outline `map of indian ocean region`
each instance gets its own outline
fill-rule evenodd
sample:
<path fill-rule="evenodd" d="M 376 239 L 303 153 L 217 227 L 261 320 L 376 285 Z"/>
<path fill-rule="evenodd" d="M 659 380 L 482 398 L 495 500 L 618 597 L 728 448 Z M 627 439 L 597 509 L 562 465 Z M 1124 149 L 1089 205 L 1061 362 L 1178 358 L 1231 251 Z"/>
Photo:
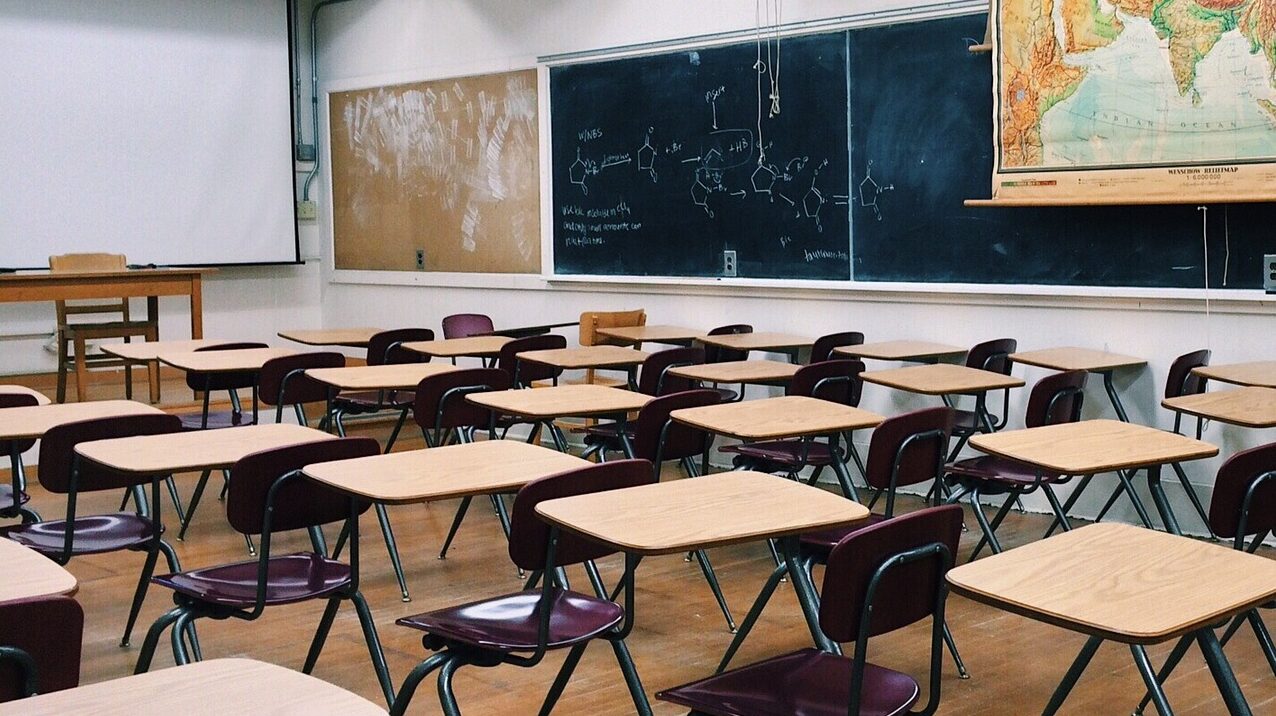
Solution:
<path fill-rule="evenodd" d="M 1276 200 L 1276 0 L 994 0 L 994 83 L 996 162 L 993 180 L 993 199 L 1039 200 L 1043 203 L 1111 203 Z"/>

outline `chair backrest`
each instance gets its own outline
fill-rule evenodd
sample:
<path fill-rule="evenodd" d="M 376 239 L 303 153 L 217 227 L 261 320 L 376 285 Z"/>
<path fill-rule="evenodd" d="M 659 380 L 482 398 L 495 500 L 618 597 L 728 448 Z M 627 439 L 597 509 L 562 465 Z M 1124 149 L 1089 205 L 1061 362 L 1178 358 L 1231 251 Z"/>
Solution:
<path fill-rule="evenodd" d="M 1068 371 L 1047 376 L 1036 383 L 1030 394 L 1025 416 L 1025 427 L 1031 427 L 1079 421 L 1084 397 L 1084 388 L 1087 374 L 1083 371 Z"/>
<path fill-rule="evenodd" d="M 866 368 L 861 360 L 847 359 L 827 360 L 802 367 L 796 372 L 786 388 L 786 395 L 812 397 L 857 408 L 862 394 L 863 385 L 860 375 Z"/>
<path fill-rule="evenodd" d="M 887 517 L 893 514 L 894 488 L 915 484 L 942 477 L 949 439 L 954 421 L 954 411 L 947 407 L 935 407 L 915 411 L 888 418 L 876 427 L 872 433 L 866 465 L 866 482 L 875 489 L 887 490 Z"/>
<path fill-rule="evenodd" d="M 990 371 L 1009 376 L 1013 366 L 1008 356 L 1017 350 L 1017 340 L 1009 338 L 1004 338 L 982 342 L 972 347 L 967 354 L 966 361 L 967 367 Z"/>
<path fill-rule="evenodd" d="M 1174 360 L 1169 369 L 1165 388 L 1164 397 L 1169 398 L 1202 393 L 1206 390 L 1207 380 L 1192 373 L 1193 369 L 1209 365 L 1212 354 L 1210 349 L 1203 349 L 1181 355 Z"/>
<path fill-rule="evenodd" d="M 530 571 L 541 570 L 545 567 L 551 527 L 536 514 L 536 505 L 546 500 L 655 483 L 652 464 L 645 460 L 621 460 L 596 464 L 542 478 L 526 484 L 517 494 L 512 510 L 509 543 L 509 555 L 517 567 Z M 600 558 L 613 553 L 615 549 L 565 531 L 560 531 L 554 562 L 555 566 L 566 566 Z"/>
<path fill-rule="evenodd" d="M 227 518 L 232 527 L 240 533 L 252 535 L 262 533 L 269 492 L 277 480 L 310 464 L 363 457 L 380 454 L 379 444 L 370 437 L 352 437 L 305 443 L 261 451 L 243 457 L 232 466 L 226 503 Z M 299 476 L 289 480 L 276 491 L 271 526 L 271 533 L 322 525 L 346 519 L 350 514 L 349 498 L 341 493 L 314 481 Z M 359 508 L 361 514 L 371 503 L 362 503 Z"/>
<path fill-rule="evenodd" d="M 128 268 L 126 255 L 101 253 L 78 253 L 49 256 L 50 273 L 74 273 L 124 271 Z M 65 325 L 67 315 L 118 313 L 122 320 L 129 321 L 129 307 L 128 298 L 108 301 L 80 302 L 55 301 L 58 325 Z"/>
<path fill-rule="evenodd" d="M 82 442 L 125 437 L 174 433 L 182 430 L 181 419 L 175 415 L 157 413 L 99 418 L 57 425 L 46 432 L 40 442 L 38 480 L 43 487 L 51 492 L 64 494 L 70 491 L 73 466 L 76 462 L 75 446 Z M 89 492 L 151 484 L 150 476 L 115 472 L 87 461 L 80 461 L 77 492 Z"/>
<path fill-rule="evenodd" d="M 469 427 L 488 427 L 491 419 L 491 412 L 467 401 L 464 397 L 470 393 L 511 389 L 512 385 L 510 376 L 498 368 L 473 368 L 438 374 L 422 379 L 417 386 L 413 414 L 413 418 L 422 430 L 447 429 Z"/>
<path fill-rule="evenodd" d="M 498 355 L 497 367 L 509 374 L 513 387 L 526 387 L 534 381 L 555 379 L 562 374 L 563 369 L 537 363 L 520 361 L 517 357 L 518 353 L 528 351 L 566 348 L 566 338 L 556 334 L 544 334 L 511 340 L 503 345 Z"/>
<path fill-rule="evenodd" d="M 1209 512 L 1209 522 L 1216 535 L 1227 538 L 1245 537 L 1276 529 L 1276 478 L 1264 477 L 1276 471 L 1276 442 L 1235 453 L 1218 470 L 1214 485 Z M 1240 525 L 1246 497 L 1251 491 L 1251 486 L 1261 479 L 1262 483 L 1253 488 L 1242 530 Z"/>
<path fill-rule="evenodd" d="M 644 308 L 626 311 L 600 312 L 581 312 L 579 323 L 579 345 L 586 346 L 617 343 L 613 339 L 597 334 L 598 329 L 642 326 L 646 324 L 646 316 Z"/>
<path fill-rule="evenodd" d="M 638 381 L 638 391 L 647 395 L 658 396 L 695 389 L 695 381 L 668 374 L 669 368 L 703 364 L 705 360 L 705 350 L 699 347 L 665 349 L 651 354 L 643 362 Z"/>
<path fill-rule="evenodd" d="M 851 345 L 859 345 L 864 343 L 865 338 L 863 332 L 853 331 L 848 331 L 825 335 L 817 338 L 812 347 L 809 362 L 812 364 L 828 360 L 832 357 L 832 352 L 834 348 Z"/>
<path fill-rule="evenodd" d="M 714 363 L 746 360 L 749 351 L 724 348 L 706 344 L 706 363 Z M 754 329 L 750 324 L 731 324 L 714 328 L 707 332 L 707 335 L 728 335 L 752 333 Z"/>
<path fill-rule="evenodd" d="M 422 363 L 430 361 L 430 356 L 398 347 L 399 343 L 435 340 L 433 330 L 425 328 L 402 328 L 384 331 L 374 334 L 369 340 L 366 358 L 367 365 Z"/>
<path fill-rule="evenodd" d="M 960 538 L 963 512 L 958 504 L 918 510 L 853 532 L 839 542 L 830 553 L 823 582 L 819 617 L 820 627 L 828 637 L 839 643 L 856 641 L 859 635 L 870 583 L 878 576 L 867 632 L 869 636 L 890 632 L 934 615 L 946 592 L 945 575 L 955 556 Z M 878 570 L 894 556 L 930 545 L 941 545 L 946 549 L 888 570 L 879 576 Z"/>
<path fill-rule="evenodd" d="M 460 338 L 478 335 L 491 334 L 495 328 L 491 318 L 485 314 L 463 313 L 450 315 L 442 318 L 442 331 L 444 339 Z"/>
<path fill-rule="evenodd" d="M 40 402 L 35 395 L 24 393 L 0 393 L 0 409 L 9 408 L 37 406 Z M 16 446 L 17 453 L 27 452 L 34 444 L 35 440 L 22 440 L 18 441 L 0 441 L 0 453 L 7 455 L 11 454 Z"/>
<path fill-rule="evenodd" d="M 635 457 L 651 461 L 656 464 L 654 469 L 659 470 L 659 463 L 670 460 L 678 460 L 703 454 L 707 448 L 711 436 L 701 429 L 671 420 L 670 413 L 675 410 L 711 405 L 721 402 L 722 395 L 719 391 L 711 389 L 695 389 L 654 398 L 641 409 L 635 422 L 632 443 Z"/>
<path fill-rule="evenodd" d="M 0 602 L 0 648 L 20 649 L 35 665 L 34 692 L 47 693 L 75 687 L 79 684 L 84 618 L 83 610 L 75 599 L 61 595 Z M 27 688 L 28 674 L 17 662 L 0 655 L 0 702 L 10 701 L 30 695 Z"/>
<path fill-rule="evenodd" d="M 260 401 L 266 405 L 279 406 L 324 401 L 328 398 L 328 386 L 307 376 L 304 371 L 310 369 L 344 367 L 345 355 L 335 352 L 326 351 L 295 354 L 272 359 L 263 364 L 258 379 Z"/>
<path fill-rule="evenodd" d="M 198 391 L 232 390 L 251 387 L 256 384 L 257 373 L 253 371 L 226 373 L 204 373 L 196 371 L 188 371 L 185 376 L 186 384 L 191 390 Z M 267 344 L 259 342 L 237 342 L 197 348 L 196 352 L 268 348 Z"/>

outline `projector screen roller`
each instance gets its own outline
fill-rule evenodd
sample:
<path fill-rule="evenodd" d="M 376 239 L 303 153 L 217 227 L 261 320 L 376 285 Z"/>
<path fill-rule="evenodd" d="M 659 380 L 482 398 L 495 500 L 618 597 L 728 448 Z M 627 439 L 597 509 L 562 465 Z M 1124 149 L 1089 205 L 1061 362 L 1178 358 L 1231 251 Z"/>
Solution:
<path fill-rule="evenodd" d="M 132 0 L 123 3 L 92 0 L 0 0 L 0 168 L 0 268 L 46 268 L 49 255 L 84 252 L 124 253 L 133 264 L 216 265 L 297 261 L 288 8 L 286 0 Z"/>

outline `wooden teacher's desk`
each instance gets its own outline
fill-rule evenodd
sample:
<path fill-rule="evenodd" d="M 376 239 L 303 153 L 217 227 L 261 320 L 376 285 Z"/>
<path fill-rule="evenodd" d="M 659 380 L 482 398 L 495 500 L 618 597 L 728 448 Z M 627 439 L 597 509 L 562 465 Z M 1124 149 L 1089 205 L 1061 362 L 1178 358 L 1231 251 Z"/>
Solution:
<path fill-rule="evenodd" d="M 202 276 L 216 269 L 200 268 L 156 268 L 106 272 L 28 272 L 0 275 L 0 303 L 143 297 L 147 298 L 147 319 L 158 320 L 158 296 L 188 296 L 190 305 L 190 329 L 192 338 L 202 338 Z"/>
<path fill-rule="evenodd" d="M 1160 714 L 1171 713 L 1144 646 L 1181 638 L 1197 640 L 1231 714 L 1251 713 L 1213 630 L 1212 626 L 1276 597 L 1276 561 L 1205 542 L 1120 524 L 1104 523 L 1086 526 L 951 569 L 946 577 L 955 593 L 1009 612 L 1085 634 L 1090 637 L 1043 712 L 1050 715 L 1057 711 L 1104 639 L 1129 645 L 1145 685 L 1151 688 Z"/>

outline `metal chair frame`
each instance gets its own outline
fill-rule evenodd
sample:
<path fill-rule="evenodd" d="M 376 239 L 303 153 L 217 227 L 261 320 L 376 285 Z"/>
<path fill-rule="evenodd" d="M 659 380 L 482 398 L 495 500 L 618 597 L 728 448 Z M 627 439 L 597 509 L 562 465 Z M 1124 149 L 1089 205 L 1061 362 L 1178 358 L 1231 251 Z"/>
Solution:
<path fill-rule="evenodd" d="M 199 618 L 255 620 L 265 612 L 273 532 L 273 518 L 277 494 L 283 485 L 298 478 L 305 479 L 301 470 L 292 470 L 275 479 L 268 489 L 257 560 L 257 585 L 254 605 L 248 609 L 217 605 L 192 598 L 178 592 L 174 593 L 175 607 L 164 614 L 151 626 L 141 650 L 134 674 L 140 674 L 148 671 L 160 638 L 166 629 L 173 627 L 172 647 L 175 661 L 180 666 L 203 658 L 197 649 L 189 650 L 178 635 Z M 351 511 L 342 532 L 349 535 L 351 576 L 348 585 L 327 598 L 328 603 L 311 643 L 302 671 L 309 675 L 316 665 L 341 602 L 348 600 L 354 604 L 378 681 L 389 705 L 393 700 L 393 688 L 370 609 L 359 588 L 358 518 L 360 511 L 358 502 L 351 499 Z M 315 554 L 326 555 L 321 534 L 316 528 L 308 528 Z"/>

